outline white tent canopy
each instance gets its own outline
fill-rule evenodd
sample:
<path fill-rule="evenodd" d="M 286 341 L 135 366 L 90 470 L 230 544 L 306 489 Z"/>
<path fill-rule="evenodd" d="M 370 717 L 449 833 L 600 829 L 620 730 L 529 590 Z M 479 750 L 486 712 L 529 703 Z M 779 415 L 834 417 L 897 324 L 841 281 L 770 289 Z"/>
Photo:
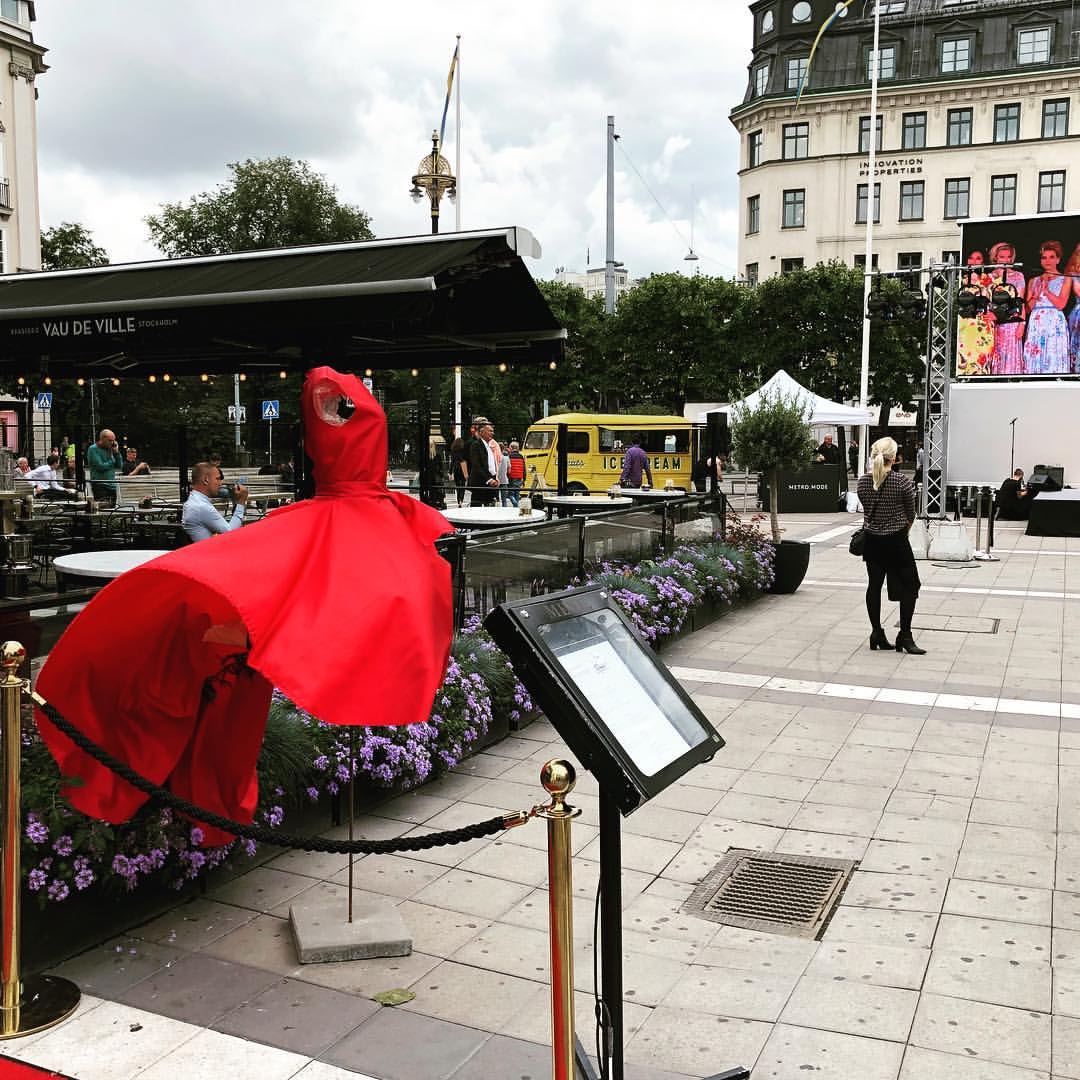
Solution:
<path fill-rule="evenodd" d="M 831 401 L 810 391 L 781 369 L 760 388 L 742 400 L 710 411 L 730 414 L 734 411 L 745 408 L 752 411 L 757 408 L 763 395 L 772 398 L 780 397 L 785 400 L 809 404 L 811 408 L 810 426 L 849 426 L 874 425 L 877 419 L 875 410 L 858 408 Z M 701 412 L 698 417 L 699 424 L 707 422 L 708 412 Z"/>

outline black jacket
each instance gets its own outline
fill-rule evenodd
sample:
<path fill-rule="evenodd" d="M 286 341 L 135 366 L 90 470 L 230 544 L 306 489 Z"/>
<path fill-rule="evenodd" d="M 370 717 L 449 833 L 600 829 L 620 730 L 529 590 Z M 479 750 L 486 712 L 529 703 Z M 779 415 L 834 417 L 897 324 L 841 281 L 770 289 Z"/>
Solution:
<path fill-rule="evenodd" d="M 473 488 L 483 488 L 488 486 L 488 481 L 497 478 L 489 471 L 487 445 L 478 437 L 473 437 L 468 444 L 468 487 Z"/>

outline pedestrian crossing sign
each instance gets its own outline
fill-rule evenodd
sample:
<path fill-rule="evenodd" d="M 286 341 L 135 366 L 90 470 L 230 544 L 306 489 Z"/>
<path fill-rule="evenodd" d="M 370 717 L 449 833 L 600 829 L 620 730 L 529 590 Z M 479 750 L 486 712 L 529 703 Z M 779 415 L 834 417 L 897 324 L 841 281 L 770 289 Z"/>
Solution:
<path fill-rule="evenodd" d="M 53 397 L 52 392 L 40 392 L 36 395 L 35 404 L 36 408 L 40 410 L 47 410 L 51 409 Z"/>
<path fill-rule="evenodd" d="M 279 400 L 264 400 L 262 403 L 262 419 L 271 421 L 280 418 L 280 413 Z"/>

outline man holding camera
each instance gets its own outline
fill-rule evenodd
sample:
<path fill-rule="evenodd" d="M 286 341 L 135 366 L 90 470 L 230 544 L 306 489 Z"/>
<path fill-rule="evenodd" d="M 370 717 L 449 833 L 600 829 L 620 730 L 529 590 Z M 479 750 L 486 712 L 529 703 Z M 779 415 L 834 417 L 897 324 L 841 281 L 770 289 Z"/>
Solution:
<path fill-rule="evenodd" d="M 99 434 L 97 441 L 87 449 L 86 462 L 89 472 L 93 497 L 100 503 L 111 506 L 116 504 L 117 493 L 116 474 L 122 468 L 123 462 L 115 435 L 110 429 L 103 429 Z"/>
<path fill-rule="evenodd" d="M 235 506 L 231 516 L 227 521 L 213 504 L 211 500 L 218 497 L 222 482 L 220 469 L 209 462 L 201 462 L 192 467 L 190 493 L 183 506 L 182 524 L 192 543 L 206 539 L 215 534 L 231 531 L 242 526 L 249 491 L 242 483 L 237 483 L 234 490 Z"/>

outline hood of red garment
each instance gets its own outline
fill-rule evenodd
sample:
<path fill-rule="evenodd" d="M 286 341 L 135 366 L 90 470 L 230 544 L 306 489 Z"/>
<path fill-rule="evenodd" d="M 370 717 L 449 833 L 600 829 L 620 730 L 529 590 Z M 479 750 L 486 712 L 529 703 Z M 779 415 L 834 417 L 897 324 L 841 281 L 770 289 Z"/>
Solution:
<path fill-rule="evenodd" d="M 317 493 L 328 485 L 348 481 L 358 481 L 385 484 L 387 464 L 387 427 L 385 413 L 361 380 L 354 375 L 339 373 L 327 365 L 309 370 L 302 392 L 302 411 L 305 428 L 305 448 L 313 463 Z"/>

